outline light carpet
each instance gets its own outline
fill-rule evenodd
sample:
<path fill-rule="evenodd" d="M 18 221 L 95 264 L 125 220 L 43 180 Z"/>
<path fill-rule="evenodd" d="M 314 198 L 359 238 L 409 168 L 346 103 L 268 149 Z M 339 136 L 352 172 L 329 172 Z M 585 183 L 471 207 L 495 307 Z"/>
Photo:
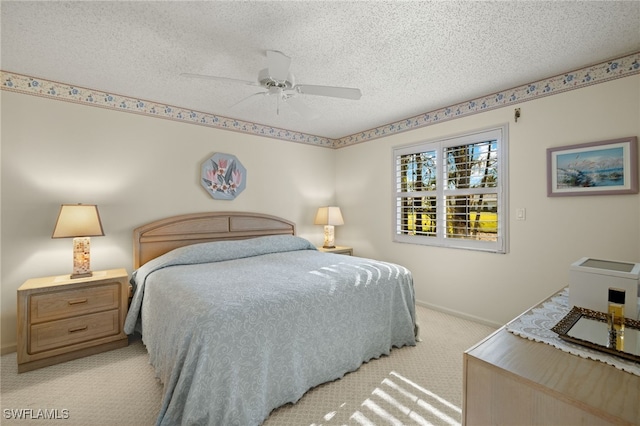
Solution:
<path fill-rule="evenodd" d="M 459 425 L 461 421 L 463 359 L 462 355 L 465 350 L 492 332 L 494 328 L 419 306 L 416 309 L 422 341 L 415 346 L 395 349 L 390 354 L 364 364 L 355 372 L 348 374 L 341 379 L 314 388 L 295 404 L 288 404 L 273 411 L 263 426 L 340 425 Z M 4 355 L 0 360 L 1 377 L 0 392 L 2 413 L 0 419 L 2 425 L 17 424 L 21 425 L 57 423 L 67 425 L 153 425 L 161 403 L 162 387 L 149 364 L 146 350 L 139 339 L 133 339 L 127 347 L 25 373 L 17 374 L 16 353 Z M 14 419 L 19 415 L 33 419 Z M 43 421 L 43 417 L 54 419 Z"/>

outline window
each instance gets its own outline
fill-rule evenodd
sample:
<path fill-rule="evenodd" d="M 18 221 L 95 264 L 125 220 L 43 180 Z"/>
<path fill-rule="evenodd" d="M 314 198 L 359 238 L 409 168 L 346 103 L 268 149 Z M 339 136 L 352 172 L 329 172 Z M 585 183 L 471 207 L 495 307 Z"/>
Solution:
<path fill-rule="evenodd" d="M 507 128 L 506 124 L 502 127 L 456 137 L 407 146 L 394 148 L 395 225 L 393 241 L 448 247 L 489 251 L 503 253 L 507 251 Z"/>

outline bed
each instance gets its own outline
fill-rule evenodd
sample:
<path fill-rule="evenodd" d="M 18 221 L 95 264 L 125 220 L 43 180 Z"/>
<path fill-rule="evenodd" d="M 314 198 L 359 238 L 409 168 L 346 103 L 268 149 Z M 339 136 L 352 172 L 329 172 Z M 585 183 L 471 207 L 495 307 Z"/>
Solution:
<path fill-rule="evenodd" d="M 257 425 L 262 423 L 274 408 L 298 401 L 311 387 L 340 378 L 371 359 L 390 354 L 392 348 L 416 344 L 414 290 L 410 270 L 395 264 L 350 256 L 320 252 L 308 241 L 295 235 L 295 225 L 287 220 L 263 214 L 227 212 L 214 212 L 175 216 L 141 226 L 134 231 L 134 272 L 131 280 L 134 292 L 125 325 L 126 334 L 140 332 L 156 374 L 164 386 L 163 402 L 157 419 L 158 425 Z"/>

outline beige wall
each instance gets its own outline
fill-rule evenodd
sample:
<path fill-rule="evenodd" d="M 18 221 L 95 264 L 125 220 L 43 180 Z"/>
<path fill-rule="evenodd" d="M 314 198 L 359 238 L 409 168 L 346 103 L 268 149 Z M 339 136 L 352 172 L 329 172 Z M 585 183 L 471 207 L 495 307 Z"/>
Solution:
<path fill-rule="evenodd" d="M 413 271 L 417 298 L 421 303 L 495 324 L 503 324 L 530 306 L 568 284 L 568 265 L 584 256 L 627 261 L 640 261 L 640 195 L 633 195 L 548 198 L 546 194 L 546 149 L 551 147 L 640 135 L 640 75 L 617 80 L 443 123 L 338 150 L 336 167 L 337 201 L 342 208 L 346 225 L 340 228 L 336 238 L 341 243 L 353 245 L 356 254 L 402 263 Z M 510 230 L 510 252 L 503 255 L 396 243 L 392 243 L 392 147 L 504 124 L 509 122 Z M 515 208 L 526 208 L 526 221 L 515 221 Z M 514 123 L 514 107 L 521 107 L 523 117 Z"/>
<path fill-rule="evenodd" d="M 514 124 L 512 106 L 336 150 L 316 147 L 6 92 L 2 92 L 1 167 L 1 346 L 5 350 L 15 344 L 15 312 L 16 288 L 29 277 L 65 274 L 71 270 L 71 241 L 49 239 L 60 203 L 97 203 L 107 236 L 92 239 L 92 269 L 125 267 L 131 272 L 131 232 L 136 226 L 169 215 L 211 210 L 257 211 L 281 216 L 298 223 L 298 234 L 318 244 L 322 242 L 321 230 L 312 224 L 316 207 L 335 201 L 341 206 L 346 224 L 336 229 L 336 242 L 354 246 L 355 254 L 404 264 L 413 271 L 418 302 L 492 324 L 504 323 L 534 303 L 567 284 L 568 264 L 584 256 L 640 262 L 640 195 L 547 198 L 546 193 L 546 148 L 640 134 L 640 76 L 633 76 L 521 104 L 522 118 Z M 498 125 L 509 122 L 510 152 L 510 253 L 502 255 L 392 243 L 392 147 Z M 216 151 L 236 155 L 248 170 L 247 189 L 234 201 L 213 200 L 198 183 L 199 165 Z M 526 208 L 526 221 L 515 221 L 515 208 Z"/>
<path fill-rule="evenodd" d="M 69 273 L 72 267 L 71 239 L 50 239 L 60 203 L 97 203 L 107 236 L 92 238 L 92 270 L 124 267 L 132 271 L 132 230 L 139 225 L 170 215 L 195 212 L 232 210 L 261 212 L 286 218 L 296 223 L 298 234 L 318 244 L 322 243 L 322 228 L 312 225 L 316 208 L 334 201 L 334 150 L 159 119 L 7 92 L 2 92 L 1 233 L 1 343 L 4 350 L 15 344 L 16 312 L 16 289 L 28 278 Z M 199 183 L 200 165 L 216 151 L 235 155 L 248 170 L 247 188 L 233 201 L 213 200 Z"/>

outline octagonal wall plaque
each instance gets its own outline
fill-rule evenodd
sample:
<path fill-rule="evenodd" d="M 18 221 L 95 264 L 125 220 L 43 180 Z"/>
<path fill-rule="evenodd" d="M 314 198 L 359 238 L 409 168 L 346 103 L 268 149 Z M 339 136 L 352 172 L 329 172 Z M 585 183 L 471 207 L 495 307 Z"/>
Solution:
<path fill-rule="evenodd" d="M 201 165 L 201 184 L 214 199 L 228 200 L 232 200 L 240 194 L 246 187 L 246 169 L 234 155 L 220 153 L 216 153 Z"/>

